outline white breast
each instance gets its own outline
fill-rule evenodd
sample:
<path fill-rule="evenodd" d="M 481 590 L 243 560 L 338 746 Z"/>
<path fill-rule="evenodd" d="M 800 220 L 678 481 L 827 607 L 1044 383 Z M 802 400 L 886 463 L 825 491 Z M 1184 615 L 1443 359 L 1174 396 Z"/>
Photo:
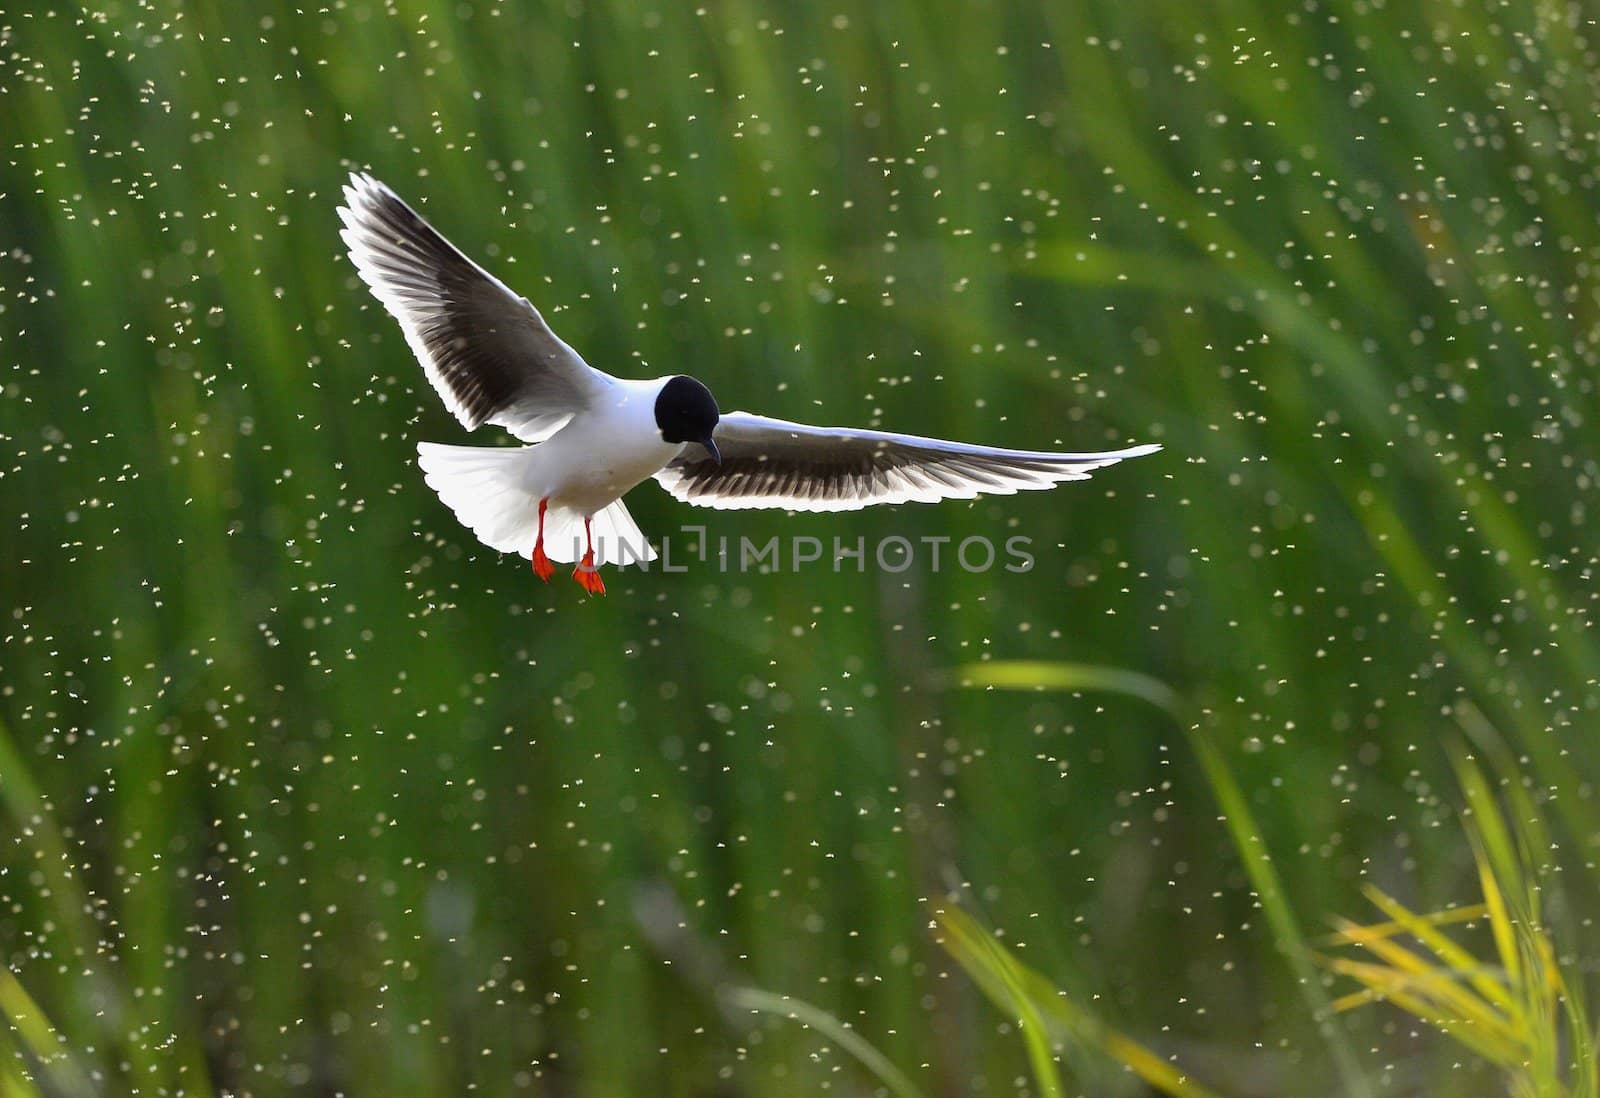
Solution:
<path fill-rule="evenodd" d="M 533 495 L 586 514 L 597 512 L 664 467 L 684 446 L 662 440 L 654 415 L 655 400 L 667 378 L 642 381 L 616 379 L 613 396 L 576 415 L 559 432 L 530 450 L 528 469 L 528 489 Z"/>

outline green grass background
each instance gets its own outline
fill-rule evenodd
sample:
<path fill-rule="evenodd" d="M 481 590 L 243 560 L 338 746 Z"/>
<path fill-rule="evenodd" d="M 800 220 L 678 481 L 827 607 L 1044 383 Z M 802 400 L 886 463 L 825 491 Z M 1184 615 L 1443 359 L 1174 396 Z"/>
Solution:
<path fill-rule="evenodd" d="M 7 1076 L 62 1093 L 870 1094 L 875 1080 L 816 1031 L 730 1008 L 717 989 L 744 984 L 815 1003 L 861 1034 L 932 1095 L 1030 1089 L 1025 1046 L 932 939 L 929 905 L 958 899 L 1091 1010 L 1227 1093 L 1494 1093 L 1495 1076 L 1384 1009 L 1320 1022 L 1281 952 L 1188 732 L 1208 737 L 1239 784 L 1302 933 L 1363 909 L 1364 879 L 1424 909 L 1473 898 L 1443 740 L 1461 729 L 1507 742 L 1554 822 L 1552 915 L 1579 961 L 1591 956 L 1600 824 L 1595 556 L 1599 61 L 1592 3 L 1361 2 L 710 4 L 352 0 L 300 6 L 116 1 L 0 12 L 0 945 L 9 971 Z M 602 602 L 479 547 L 420 481 L 415 441 L 466 441 L 341 253 L 334 210 L 348 169 L 371 169 L 524 294 L 595 364 L 617 374 L 695 373 L 730 407 L 1048 449 L 1161 441 L 1164 452 L 1050 493 L 829 517 L 694 512 L 647 485 L 628 502 L 655 536 L 695 523 L 732 538 L 1028 535 L 1039 559 L 1032 573 L 612 573 Z M 949 690 L 951 668 L 991 659 L 1095 663 L 1153 676 L 1185 698 L 1186 725 L 1126 697 Z M 1069 1060 L 1083 1093 L 1138 1093 L 1130 1076 Z"/>

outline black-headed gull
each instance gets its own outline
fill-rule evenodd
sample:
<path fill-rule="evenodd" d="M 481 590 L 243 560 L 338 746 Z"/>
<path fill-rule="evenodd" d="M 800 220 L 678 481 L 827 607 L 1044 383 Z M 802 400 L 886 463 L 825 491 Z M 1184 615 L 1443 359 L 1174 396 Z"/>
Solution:
<path fill-rule="evenodd" d="M 797 511 L 847 511 L 878 503 L 929 502 L 1048 488 L 1061 481 L 1086 479 L 1091 470 L 1156 451 L 1156 444 L 1088 454 L 1003 449 L 853 428 L 812 426 L 743 412 L 721 413 L 707 386 L 685 374 L 642 380 L 617 378 L 590 366 L 551 330 L 537 308 L 468 258 L 384 184 L 367 174 L 353 173 L 343 191 L 342 238 L 361 277 L 396 320 L 434 388 L 465 428 L 497 424 L 530 446 L 467 447 L 419 443 L 419 461 L 427 482 L 483 544 L 529 558 L 538 576 L 548 581 L 554 561 L 579 563 L 573 576 L 590 593 L 604 593 L 598 566 L 652 561 L 655 557 L 620 497 L 652 476 L 671 494 L 691 504 L 721 509 L 780 508 Z M 583 525 L 583 553 L 578 552 L 577 524 Z"/>

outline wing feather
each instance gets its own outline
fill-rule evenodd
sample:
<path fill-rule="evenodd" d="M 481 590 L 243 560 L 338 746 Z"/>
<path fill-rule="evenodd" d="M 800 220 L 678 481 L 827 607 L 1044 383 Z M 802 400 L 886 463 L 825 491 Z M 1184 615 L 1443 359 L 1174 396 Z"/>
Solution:
<path fill-rule="evenodd" d="M 588 366 L 576 352 L 555 335 L 536 308 L 458 250 L 387 186 L 369 175 L 352 173 L 339 212 L 344 228 L 340 234 L 361 277 L 399 323 L 407 341 L 445 405 L 469 431 L 486 422 L 502 426 L 527 442 L 544 439 L 611 386 L 609 376 Z"/>
<path fill-rule="evenodd" d="M 1001 449 L 923 437 L 857 429 L 813 426 L 740 412 L 723 415 L 713 436 L 723 458 L 719 466 L 702 447 L 691 445 L 655 477 L 669 493 L 689 503 L 719 509 L 776 508 L 800 511 L 845 511 L 880 503 L 929 502 L 1049 488 L 1062 481 L 1086 479 L 1092 470 L 1157 451 L 1160 446 L 1146 445 L 1106 452 L 1062 453 Z"/>

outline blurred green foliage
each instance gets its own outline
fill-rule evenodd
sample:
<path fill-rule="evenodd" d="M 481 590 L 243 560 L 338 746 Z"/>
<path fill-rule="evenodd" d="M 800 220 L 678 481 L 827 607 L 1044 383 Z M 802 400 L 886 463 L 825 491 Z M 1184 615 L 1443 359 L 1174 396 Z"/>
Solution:
<path fill-rule="evenodd" d="M 150 0 L 0 13 L 0 838 L 0 1009 L 10 1024 L 0 1084 L 63 1093 L 861 1093 L 880 1084 L 824 1032 L 725 1007 L 728 985 L 793 996 L 859 1034 L 927 1094 L 1030 1088 L 1030 1051 L 933 940 L 928 904 L 958 900 L 1004 934 L 1008 950 L 1112 1026 L 1222 1093 L 1487 1092 L 1499 1076 L 1384 1008 L 1319 1019 L 1251 887 L 1269 861 L 1305 934 L 1360 906 L 1363 882 L 1424 911 L 1473 895 L 1473 852 L 1449 819 L 1452 779 L 1438 738 L 1470 711 L 1476 735 L 1503 737 L 1552 823 L 1543 918 L 1581 955 L 1593 956 L 1599 654 L 1592 627 L 1600 231 L 1594 205 L 1600 73 L 1590 4 L 1364 2 L 712 4 L 357 0 L 302 7 Z M 1160 440 L 1166 451 L 1050 493 L 829 517 L 690 512 L 647 484 L 629 502 L 647 534 L 703 523 L 714 538 L 1027 535 L 1039 561 L 1028 575 L 943 569 L 610 574 L 603 602 L 478 547 L 420 481 L 414 442 L 464 440 L 342 254 L 334 209 L 346 170 L 369 167 L 546 313 L 563 337 L 614 374 L 696 373 L 731 407 L 1046 449 Z M 1188 729 L 1129 697 L 948 690 L 947 669 L 996 658 L 1118 667 L 1188 698 Z M 1204 740 L 1247 801 L 1260 847 L 1242 861 L 1210 775 L 1187 745 Z M 1138 1083 L 1066 1064 L 1094 1094 Z"/>

